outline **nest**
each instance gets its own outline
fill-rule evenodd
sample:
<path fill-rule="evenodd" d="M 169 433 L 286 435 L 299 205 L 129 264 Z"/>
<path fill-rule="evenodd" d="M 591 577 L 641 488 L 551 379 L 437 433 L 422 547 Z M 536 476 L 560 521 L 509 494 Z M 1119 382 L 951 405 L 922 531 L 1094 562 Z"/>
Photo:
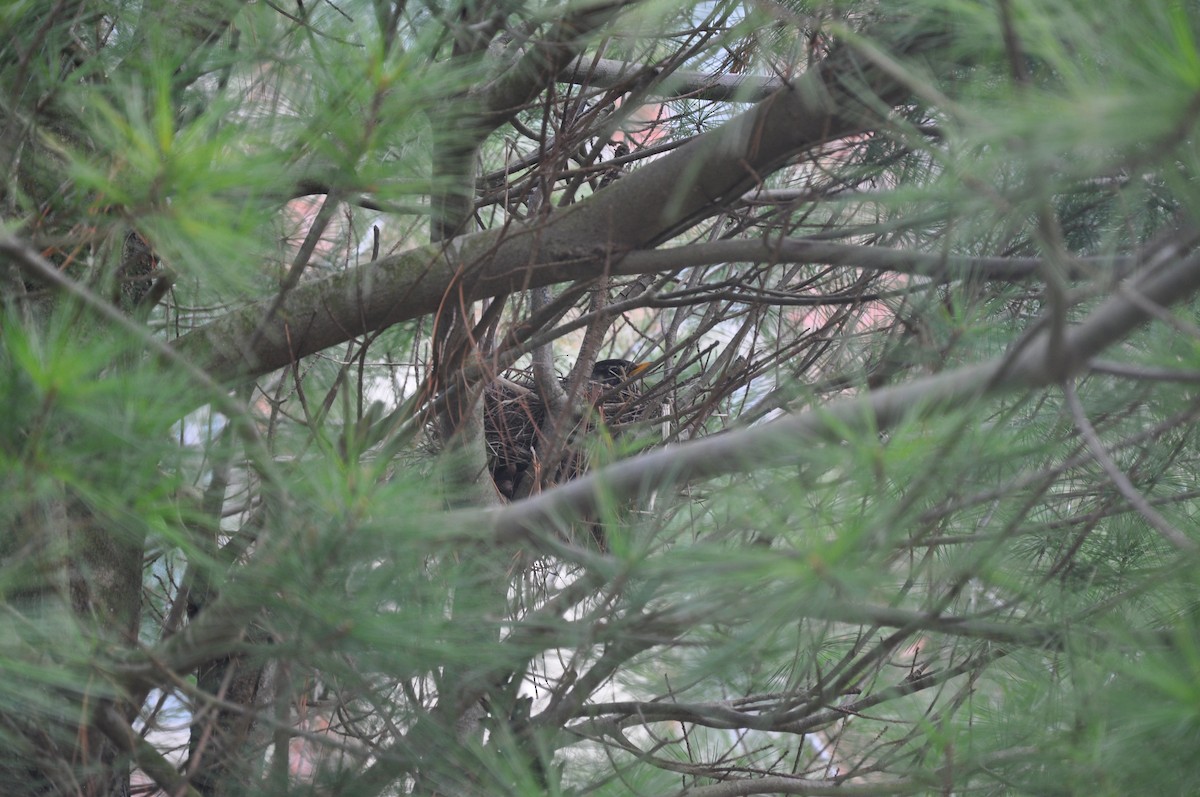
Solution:
<path fill-rule="evenodd" d="M 641 391 L 633 384 L 613 389 L 600 382 L 588 381 L 567 417 L 555 420 L 557 426 L 571 424 L 554 465 L 545 461 L 552 442 L 547 439 L 547 408 L 538 393 L 532 371 L 512 369 L 487 385 L 484 394 L 484 426 L 489 468 L 497 490 L 509 501 L 527 496 L 541 487 L 575 478 L 588 470 L 589 450 L 597 439 L 618 437 L 633 425 L 659 414 L 650 402 L 642 400 Z"/>
<path fill-rule="evenodd" d="M 517 488 L 535 472 L 536 453 L 547 410 L 537 393 L 532 373 L 527 371 L 511 371 L 487 385 L 484 392 L 484 431 L 488 454 L 488 465 L 498 491 L 511 501 Z"/>

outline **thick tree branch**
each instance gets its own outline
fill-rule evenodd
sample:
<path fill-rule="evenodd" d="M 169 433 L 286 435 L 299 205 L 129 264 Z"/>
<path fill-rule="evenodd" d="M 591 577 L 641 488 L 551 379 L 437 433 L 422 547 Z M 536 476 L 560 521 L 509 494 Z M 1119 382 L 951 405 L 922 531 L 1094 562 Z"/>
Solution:
<path fill-rule="evenodd" d="M 482 99 L 484 127 L 488 130 L 494 130 L 512 117 L 528 103 L 535 99 L 555 77 L 564 71 L 564 66 L 574 61 L 585 46 L 585 34 L 610 24 L 616 15 L 625 8 L 636 4 L 637 0 L 616 0 L 612 2 L 589 6 L 556 22 L 545 37 L 534 42 L 513 67 L 488 86 Z"/>
<path fill-rule="evenodd" d="M 659 67 L 609 59 L 576 58 L 559 76 L 563 81 L 601 88 L 614 88 L 640 79 L 647 74 L 655 74 L 656 80 L 645 89 L 648 96 L 666 99 L 687 98 L 711 101 L 753 103 L 762 101 L 785 85 L 784 81 L 778 77 L 746 74 L 713 74 L 680 69 L 661 76 Z"/>
<path fill-rule="evenodd" d="M 974 257 L 925 253 L 878 246 L 863 246 L 793 238 L 781 239 L 734 239 L 713 241 L 666 249 L 631 252 L 613 267 L 615 275 L 629 275 L 699 266 L 741 262 L 794 263 L 816 263 L 923 276 L 940 281 L 975 278 L 1002 281 L 1020 281 L 1036 278 L 1043 267 L 1044 259 L 1035 257 Z M 1067 277 L 1080 278 L 1103 273 L 1122 275 L 1131 272 L 1140 260 L 1136 255 L 1080 258 L 1072 262 Z"/>
<path fill-rule="evenodd" d="M 248 306 L 184 336 L 175 343 L 178 351 L 222 381 L 258 376 L 361 334 L 436 311 L 450 285 L 459 284 L 467 301 L 559 282 L 596 278 L 612 271 L 621 253 L 658 245 L 728 204 L 800 151 L 883 123 L 864 103 L 865 94 L 892 105 L 905 96 L 905 89 L 892 77 L 844 52 L 809 72 L 742 115 L 636 171 L 585 200 L 551 215 L 542 226 L 483 232 L 378 261 L 293 290 L 254 348 L 244 344 L 266 311 L 262 303 Z"/>
<path fill-rule="evenodd" d="M 166 793 L 183 797 L 200 797 L 200 793 L 176 772 L 175 766 L 162 755 L 153 745 L 131 728 L 125 720 L 116 710 L 106 704 L 97 709 L 93 721 L 97 728 L 124 753 Z"/>

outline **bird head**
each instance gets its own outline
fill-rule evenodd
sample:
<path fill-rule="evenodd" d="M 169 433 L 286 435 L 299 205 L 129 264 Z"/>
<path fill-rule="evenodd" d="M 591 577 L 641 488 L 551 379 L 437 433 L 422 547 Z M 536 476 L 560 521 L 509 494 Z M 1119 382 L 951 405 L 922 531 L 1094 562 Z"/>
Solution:
<path fill-rule="evenodd" d="M 607 359 L 596 362 L 592 370 L 590 379 L 607 387 L 617 387 L 645 373 L 651 367 L 651 363 L 644 362 L 638 363 L 623 359 Z"/>

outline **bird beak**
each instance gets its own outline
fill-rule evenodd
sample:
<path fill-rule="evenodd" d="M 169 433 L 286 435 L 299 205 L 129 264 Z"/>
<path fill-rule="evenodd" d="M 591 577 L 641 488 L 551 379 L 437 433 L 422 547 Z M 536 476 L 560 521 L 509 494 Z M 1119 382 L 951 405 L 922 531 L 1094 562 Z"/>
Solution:
<path fill-rule="evenodd" d="M 634 365 L 630 371 L 628 377 L 631 379 L 639 376 L 651 369 L 653 364 L 649 362 L 642 362 Z"/>

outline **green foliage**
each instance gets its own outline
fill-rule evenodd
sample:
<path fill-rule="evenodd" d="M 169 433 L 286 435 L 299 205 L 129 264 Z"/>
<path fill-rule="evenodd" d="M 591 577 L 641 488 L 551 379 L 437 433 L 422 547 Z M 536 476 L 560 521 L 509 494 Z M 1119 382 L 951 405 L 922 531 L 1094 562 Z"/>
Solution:
<path fill-rule="evenodd" d="M 1192 794 L 1200 781 L 1200 593 L 1196 582 L 1198 301 L 1153 307 L 1124 276 L 1179 266 L 1195 242 L 1200 19 L 1194 3 L 930 0 L 926 2 L 641 3 L 609 20 L 604 3 L 204 3 L 187 1 L 168 16 L 146 2 L 10 3 L 0 8 L 0 244 L 0 793 L 112 793 L 131 766 L 169 793 L 715 794 L 724 787 L 817 793 Z M 885 119 L 798 147 L 743 189 L 707 196 L 688 223 L 659 231 L 659 216 L 687 206 L 729 155 L 722 147 L 658 147 L 676 137 L 707 134 L 745 110 L 698 83 L 635 119 L 638 103 L 686 84 L 677 68 L 756 79 L 805 76 L 827 57 L 857 107 L 880 107 L 857 79 L 902 85 Z M 555 484 L 545 438 L 533 444 L 529 496 L 503 507 L 479 429 L 477 385 L 528 359 L 531 333 L 544 334 L 548 361 L 644 354 L 661 366 L 626 391 L 651 407 L 625 427 L 611 404 L 584 398 L 558 415 L 568 453 L 590 456 L 590 480 Z M 145 238 L 174 282 L 164 302 L 122 325 L 107 308 L 130 230 Z M 637 222 L 684 253 L 642 285 L 621 269 L 639 255 L 595 244 L 640 197 L 619 187 L 659 172 L 674 183 L 633 183 L 654 202 Z M 539 321 L 530 295 L 471 281 L 494 263 L 517 263 L 523 276 L 578 273 L 600 252 L 604 261 L 560 318 Z M 1087 321 L 1123 328 L 1111 305 L 1147 321 L 1093 359 L 1046 362 L 1047 377 L 1022 373 L 1025 353 Z M 626 78 L 568 83 L 563 55 L 642 62 Z M 332 327 L 340 342 L 269 374 L 257 364 L 265 342 L 297 351 Z M 745 168 L 775 130 L 755 116 L 734 158 Z M 794 261 L 784 243 L 857 245 L 850 255 Z M 425 250 L 435 209 L 471 239 Z M 712 258 L 706 246 L 764 241 L 773 254 Z M 515 107 L 489 105 L 526 71 L 535 78 Z M 202 372 L 220 357 L 243 377 L 218 385 Z M 411 296 L 437 289 L 437 313 L 408 312 Z M 385 287 L 384 269 L 415 274 L 409 294 Z M 1000 278 L 971 257 L 1036 268 Z M 579 219 L 580 242 L 552 239 L 560 220 Z M 160 695 L 193 736 L 172 735 Z M 812 88 L 803 77 L 762 108 Z M 232 318 L 241 334 L 230 340 L 212 322 Z M 47 287 L 47 268 L 76 288 Z"/>

